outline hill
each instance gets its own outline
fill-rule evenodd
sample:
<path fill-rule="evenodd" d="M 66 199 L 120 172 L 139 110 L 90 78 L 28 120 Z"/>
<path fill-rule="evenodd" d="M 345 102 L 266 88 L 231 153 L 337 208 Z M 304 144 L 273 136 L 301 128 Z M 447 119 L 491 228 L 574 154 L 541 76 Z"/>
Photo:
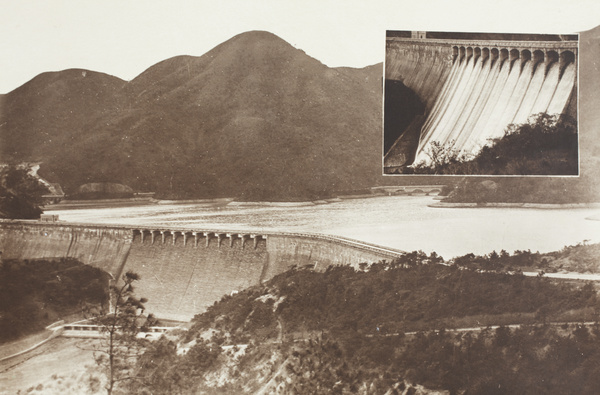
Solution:
<path fill-rule="evenodd" d="M 381 172 L 381 64 L 360 69 L 327 67 L 271 33 L 254 31 L 238 35 L 200 57 L 178 56 L 156 64 L 129 82 L 100 73 L 77 69 L 43 74 L 7 94 L 0 110 L 0 133 L 2 156 L 14 160 L 43 162 L 39 173 L 49 181 L 60 183 L 68 194 L 83 184 L 93 182 L 113 182 L 125 184 L 139 191 L 157 191 L 161 197 L 205 197 L 228 196 L 250 199 L 301 199 L 330 195 L 332 191 L 364 188 L 376 184 Z"/>
<path fill-rule="evenodd" d="M 42 73 L 25 84 L 4 96 L 4 100 L 0 100 L 0 125 L 1 153 L 3 158 L 26 161 L 40 159 L 45 159 L 71 148 L 72 144 L 80 139 L 91 138 L 89 131 L 104 116 L 110 116 L 121 107 L 123 98 L 120 94 L 125 81 L 109 75 L 81 69 L 71 69 L 66 71 Z"/>
<path fill-rule="evenodd" d="M 150 346 L 138 365 L 144 388 L 151 393 L 401 393 L 405 394 L 428 393 L 423 387 L 446 393 L 595 393 L 597 385 L 595 362 L 600 358 L 598 326 L 588 329 L 582 325 L 543 325 L 548 322 L 589 320 L 598 306 L 597 292 L 592 284 L 553 282 L 547 278 L 476 271 L 465 267 L 480 258 L 463 256 L 461 264 L 439 265 L 440 257 L 413 251 L 390 263 L 377 263 L 355 271 L 352 267 L 330 267 L 324 273 L 302 268 L 284 273 L 263 284 L 224 298 L 201 315 L 196 316 L 188 332 L 164 338 Z M 535 326 L 484 328 L 490 324 L 503 325 L 511 323 L 540 324 Z M 448 329 L 482 327 L 463 331 Z"/>

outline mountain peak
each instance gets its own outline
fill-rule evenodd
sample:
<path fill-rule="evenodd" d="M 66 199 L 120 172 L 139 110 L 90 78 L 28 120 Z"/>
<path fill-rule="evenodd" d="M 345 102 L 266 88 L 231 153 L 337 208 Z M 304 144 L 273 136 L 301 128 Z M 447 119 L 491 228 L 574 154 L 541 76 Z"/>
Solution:
<path fill-rule="evenodd" d="M 256 57 L 265 56 L 272 56 L 278 53 L 286 53 L 290 55 L 294 53 L 305 55 L 304 51 L 295 48 L 285 40 L 274 34 L 267 31 L 255 30 L 257 31 L 250 31 L 239 34 L 224 42 L 208 52 L 205 56 L 213 56 L 225 52 L 252 55 Z"/>
<path fill-rule="evenodd" d="M 272 40 L 280 41 L 285 42 L 282 38 L 270 32 L 261 30 L 254 30 L 250 31 L 244 32 L 233 37 L 232 39 L 240 39 L 257 41 Z"/>
<path fill-rule="evenodd" d="M 368 184 L 378 175 L 380 120 L 380 82 L 367 70 L 339 70 L 329 68 L 272 33 L 261 31 L 249 31 L 234 37 L 201 56 L 177 56 L 155 64 L 129 83 L 115 84 L 114 89 L 107 89 L 83 70 L 71 70 L 59 76 L 67 77 L 68 83 L 54 80 L 60 75 L 48 74 L 40 78 L 34 89 L 26 89 L 5 100 L 4 111 L 0 115 L 2 150 L 18 159 L 34 159 L 43 162 L 41 175 L 64 186 L 65 192 L 72 193 L 80 185 L 92 182 L 117 182 L 142 191 L 153 191 L 169 197 L 205 197 L 234 196 L 246 199 L 307 199 L 331 194 L 333 189 L 354 189 Z M 360 163 L 349 160 L 360 156 L 365 158 Z"/>
<path fill-rule="evenodd" d="M 36 91 L 60 84 L 73 87 L 78 84 L 108 86 L 120 87 L 125 81 L 117 77 L 105 73 L 84 69 L 74 68 L 57 71 L 44 72 L 36 76 L 21 86 L 8 93 L 8 95 L 15 95 L 19 92 L 27 89 Z"/>

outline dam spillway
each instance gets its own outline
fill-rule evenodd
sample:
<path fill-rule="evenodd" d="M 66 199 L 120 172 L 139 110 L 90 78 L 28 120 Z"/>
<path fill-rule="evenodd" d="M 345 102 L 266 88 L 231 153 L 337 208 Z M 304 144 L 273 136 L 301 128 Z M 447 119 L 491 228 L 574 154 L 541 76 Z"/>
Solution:
<path fill-rule="evenodd" d="M 240 232 L 217 230 L 207 230 L 139 228 L 62 223 L 47 223 L 36 221 L 0 221 L 0 249 L 3 259 L 44 259 L 73 258 L 106 271 L 117 281 L 126 271 L 132 270 L 142 277 L 136 285 L 136 295 L 148 298 L 147 310 L 160 318 L 187 321 L 224 296 L 264 282 L 294 266 L 301 267 L 309 265 L 316 270 L 323 270 L 332 265 L 350 265 L 356 267 L 363 262 L 367 263 L 393 259 L 401 255 L 401 251 L 334 236 L 311 234 L 289 233 Z"/>
<path fill-rule="evenodd" d="M 540 113 L 557 114 L 568 114 L 576 118 L 577 102 L 578 40 L 556 41 L 455 39 L 427 38 L 422 34 L 409 37 L 388 37 L 386 41 L 386 54 L 385 75 L 386 81 L 399 81 L 416 93 L 423 103 L 425 111 L 414 155 L 410 158 L 403 154 L 399 155 L 399 147 L 393 147 L 385 153 L 384 167 L 391 168 L 430 161 L 429 153 L 433 142 L 452 148 L 459 153 L 471 158 L 492 140 L 502 137 L 510 124 L 521 124 L 526 122 L 530 116 Z"/>

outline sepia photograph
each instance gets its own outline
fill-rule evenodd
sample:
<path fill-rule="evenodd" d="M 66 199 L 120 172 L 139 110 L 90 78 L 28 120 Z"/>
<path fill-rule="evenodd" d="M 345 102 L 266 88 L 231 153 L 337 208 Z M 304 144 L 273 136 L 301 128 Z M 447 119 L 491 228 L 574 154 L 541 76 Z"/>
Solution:
<path fill-rule="evenodd" d="M 0 0 L 0 395 L 49 394 L 408 394 L 600 394 L 600 4 L 595 1 L 514 0 L 485 4 L 473 1 L 311 0 L 138 1 Z"/>
<path fill-rule="evenodd" d="M 578 175 L 577 99 L 578 35 L 546 34 L 459 33 L 414 31 L 388 31 L 386 37 L 384 137 L 384 174 L 543 175 Z"/>

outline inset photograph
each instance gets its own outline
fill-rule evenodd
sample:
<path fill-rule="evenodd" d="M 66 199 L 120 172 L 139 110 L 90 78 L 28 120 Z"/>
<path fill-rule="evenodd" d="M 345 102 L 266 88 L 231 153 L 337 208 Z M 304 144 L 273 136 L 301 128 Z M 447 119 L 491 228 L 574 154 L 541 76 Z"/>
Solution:
<path fill-rule="evenodd" d="M 387 175 L 405 174 L 515 176 L 575 176 L 579 175 L 578 118 L 578 34 L 462 33 L 388 30 L 386 34 L 383 151 L 383 173 Z"/>

